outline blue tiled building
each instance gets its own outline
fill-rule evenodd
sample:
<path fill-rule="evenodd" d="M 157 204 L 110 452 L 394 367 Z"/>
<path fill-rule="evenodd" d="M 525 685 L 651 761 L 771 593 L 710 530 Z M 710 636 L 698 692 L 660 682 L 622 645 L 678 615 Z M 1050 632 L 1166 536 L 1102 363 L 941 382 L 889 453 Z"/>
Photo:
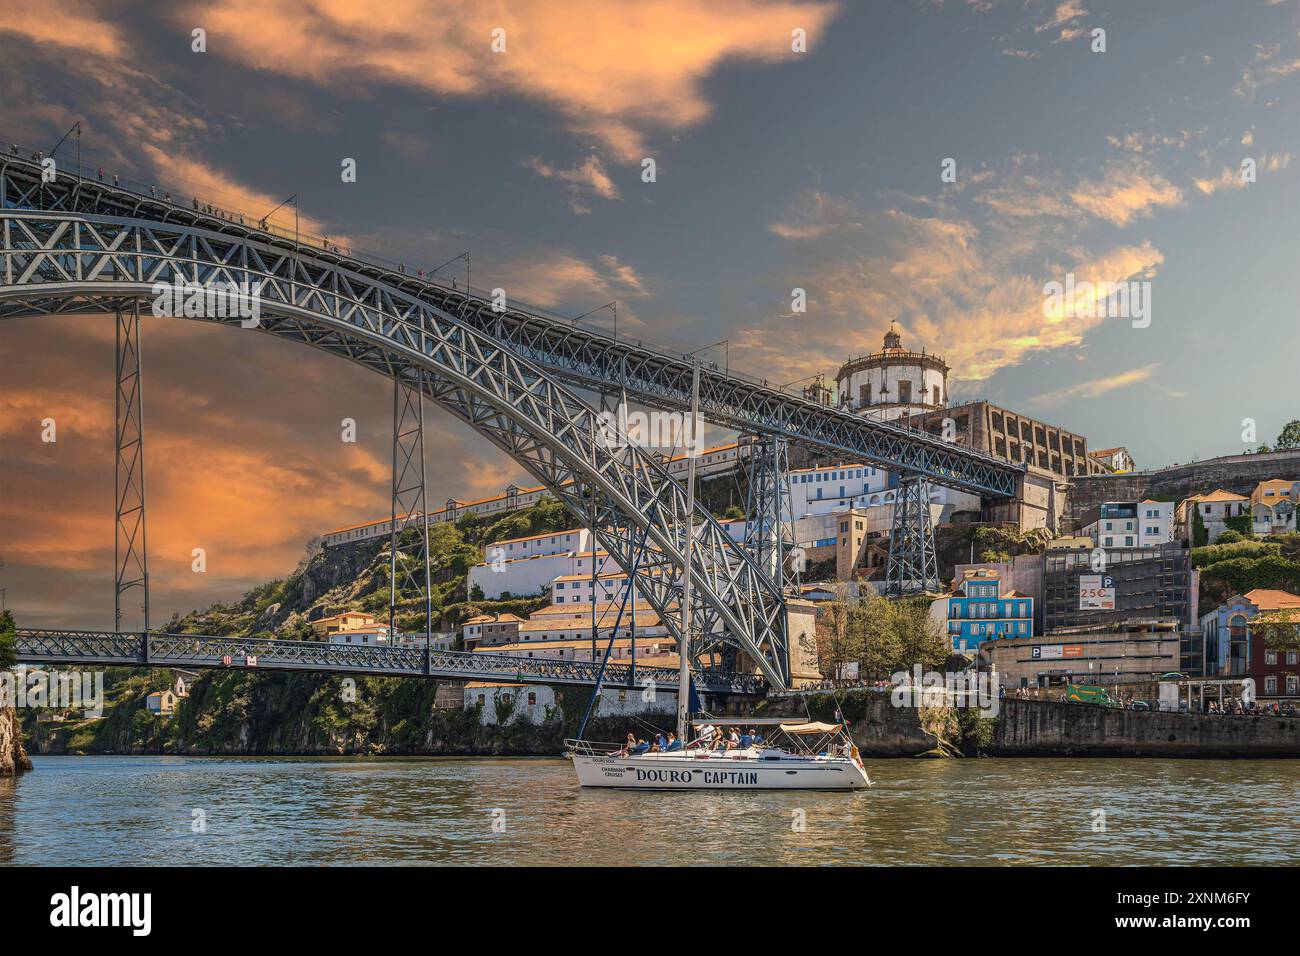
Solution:
<path fill-rule="evenodd" d="M 951 594 L 937 602 L 940 611 L 946 611 L 946 629 L 955 651 L 973 651 L 982 641 L 1004 637 L 1027 637 L 1033 634 L 1033 598 L 1012 589 L 1004 592 L 1000 574 L 996 569 L 971 569 L 964 572 L 963 579 Z"/>

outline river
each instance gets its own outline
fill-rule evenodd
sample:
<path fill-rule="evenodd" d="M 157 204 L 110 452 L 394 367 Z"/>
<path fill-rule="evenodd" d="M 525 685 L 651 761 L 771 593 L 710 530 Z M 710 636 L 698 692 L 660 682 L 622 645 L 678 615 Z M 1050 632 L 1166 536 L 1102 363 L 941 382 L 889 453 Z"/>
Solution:
<path fill-rule="evenodd" d="M 874 789 L 856 793 L 656 793 L 580 790 L 566 761 L 555 759 L 442 759 L 95 757 L 34 757 L 35 772 L 0 784 L 0 863 L 33 865 L 194 864 L 472 864 L 517 865 L 965 864 L 1270 865 L 1300 863 L 1293 821 L 1300 791 L 1300 760 L 1226 761 L 1131 759 L 983 759 L 867 761 Z"/>

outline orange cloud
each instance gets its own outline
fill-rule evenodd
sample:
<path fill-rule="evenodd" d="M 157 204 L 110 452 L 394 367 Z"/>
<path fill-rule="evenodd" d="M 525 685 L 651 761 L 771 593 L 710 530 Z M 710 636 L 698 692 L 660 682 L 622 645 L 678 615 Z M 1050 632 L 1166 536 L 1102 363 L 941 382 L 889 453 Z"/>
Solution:
<path fill-rule="evenodd" d="M 142 325 L 150 575 L 156 619 L 219 599 L 232 599 L 253 585 L 293 570 L 309 537 L 330 529 L 387 515 L 391 474 L 391 385 L 378 375 L 335 357 L 263 334 L 172 319 L 146 319 Z M 113 554 L 113 321 L 108 316 L 62 316 L 0 321 L 0 360 L 6 367 L 5 389 L 0 396 L 0 525 L 7 529 L 0 550 L 9 601 L 27 620 L 94 626 L 111 625 Z M 532 484 L 517 465 L 432 404 L 426 410 L 430 504 L 495 495 L 511 481 Z M 57 419 L 57 443 L 41 442 L 41 418 Z M 343 443 L 340 423 L 345 416 L 357 421 L 357 443 Z M 206 551 L 207 571 L 201 575 L 190 569 L 194 547 Z M 4 361 L 17 353 L 25 357 L 21 364 Z"/>
<path fill-rule="evenodd" d="M 104 56 L 118 56 L 124 49 L 124 44 L 117 28 L 98 18 L 86 3 L 75 0 L 60 3 L 56 14 L 46 0 L 8 0 L 0 24 L 0 33 L 12 33 L 39 44 L 49 44 Z"/>
<path fill-rule="evenodd" d="M 1026 179 L 990 186 L 974 198 L 985 215 L 981 224 L 942 203 L 934 203 L 935 215 L 919 215 L 897 208 L 868 212 L 846 200 L 816 195 L 797 198 L 789 218 L 799 230 L 772 230 L 797 242 L 803 257 L 789 270 L 782 291 L 796 286 L 808 290 L 808 314 L 786 313 L 747 329 L 731 340 L 739 368 L 781 369 L 787 379 L 832 371 L 849 356 L 876 350 L 891 321 L 899 323 L 913 346 L 940 349 L 953 369 L 953 381 L 982 381 L 1036 353 L 1079 346 L 1104 315 L 1063 318 L 1044 315 L 1044 283 L 1073 272 L 1079 281 L 1116 282 L 1151 278 L 1164 257 L 1146 241 L 1095 252 L 1077 248 L 1053 216 L 1023 217 L 1024 208 L 1058 210 L 1060 220 L 1079 222 L 1085 218 L 1055 196 L 1062 191 L 1054 179 L 1047 195 L 1036 192 Z M 1036 268 L 1030 273 L 1021 259 L 1031 249 Z M 793 340 L 801 344 L 796 353 L 788 347 Z"/>
<path fill-rule="evenodd" d="M 207 27 L 212 51 L 224 51 L 255 68 L 295 76 L 329 87 L 370 79 L 401 84 L 450 96 L 486 96 L 508 91 L 551 104 L 565 116 L 572 129 L 600 140 L 619 160 L 634 161 L 648 154 L 644 135 L 649 128 L 685 128 L 705 120 L 712 108 L 702 89 L 705 78 L 729 58 L 778 63 L 798 57 L 791 49 L 793 29 L 805 29 L 810 51 L 838 8 L 827 2 L 738 0 L 647 0 L 629 5 L 594 2 L 486 2 L 469 5 L 452 0 L 392 0 L 380 5 L 358 5 L 335 0 L 305 5 L 291 0 L 222 0 L 186 11 L 180 19 Z M 493 30 L 504 30 L 504 52 L 493 52 Z"/>
<path fill-rule="evenodd" d="M 1094 398 L 1103 394 L 1141 382 L 1146 381 L 1160 368 L 1161 363 L 1154 363 L 1109 376 L 1099 378 L 1058 389 L 1035 397 L 1030 402 L 1046 405 L 1056 405 L 1084 398 Z"/>
<path fill-rule="evenodd" d="M 1148 215 L 1154 207 L 1182 205 L 1183 191 L 1158 174 L 1148 173 L 1136 168 L 1112 168 L 1100 179 L 1083 182 L 1069 194 L 1071 199 L 1077 207 L 1099 218 L 1120 226 L 1126 225 L 1139 216 Z"/>

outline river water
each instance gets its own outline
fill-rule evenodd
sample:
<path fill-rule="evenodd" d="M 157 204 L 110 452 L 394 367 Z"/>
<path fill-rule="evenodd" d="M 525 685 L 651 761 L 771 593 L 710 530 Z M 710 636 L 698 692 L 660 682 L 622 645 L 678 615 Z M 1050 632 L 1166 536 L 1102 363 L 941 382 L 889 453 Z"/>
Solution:
<path fill-rule="evenodd" d="M 1294 820 L 1300 792 L 1300 761 L 985 759 L 867 761 L 874 789 L 855 793 L 658 793 L 581 790 L 567 762 L 559 759 L 441 759 L 94 757 L 35 757 L 36 772 L 0 783 L 0 862 L 33 865 L 130 864 L 164 859 L 173 864 L 428 864 L 558 865 L 748 864 L 1199 864 L 1268 865 L 1300 863 Z"/>

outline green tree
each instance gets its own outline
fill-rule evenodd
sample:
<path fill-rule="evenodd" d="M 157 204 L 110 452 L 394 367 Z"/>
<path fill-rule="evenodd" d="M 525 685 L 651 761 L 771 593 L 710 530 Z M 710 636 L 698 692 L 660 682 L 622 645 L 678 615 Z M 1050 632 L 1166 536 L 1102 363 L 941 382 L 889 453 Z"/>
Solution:
<path fill-rule="evenodd" d="M 0 669 L 8 669 L 14 665 L 16 658 L 16 626 L 11 611 L 6 610 L 0 613 Z"/>
<path fill-rule="evenodd" d="M 909 670 L 918 663 L 926 670 L 939 668 L 945 660 L 950 650 L 941 628 L 929 615 L 930 602 L 926 600 L 889 600 L 871 591 L 862 598 L 859 609 L 864 620 L 863 659 L 864 671 L 873 676 L 883 677 L 900 670 Z"/>
<path fill-rule="evenodd" d="M 1300 448 L 1300 420 L 1292 420 L 1285 425 L 1277 438 L 1274 446 L 1275 450 L 1287 450 Z"/>
<path fill-rule="evenodd" d="M 1275 651 L 1283 651 L 1300 650 L 1300 625 L 1287 608 L 1273 614 L 1256 618 L 1251 624 L 1251 630 L 1262 635 L 1266 648 Z"/>
<path fill-rule="evenodd" d="M 815 640 L 816 644 L 815 650 L 822 673 L 828 676 L 835 676 L 843 664 L 862 661 L 865 619 L 860 607 L 853 604 L 848 585 L 838 581 L 834 586 L 835 597 L 825 604 L 817 623 Z"/>
<path fill-rule="evenodd" d="M 1193 517 L 1193 547 L 1201 547 L 1208 544 L 1208 532 L 1199 508 L 1193 503 L 1192 507 Z"/>

